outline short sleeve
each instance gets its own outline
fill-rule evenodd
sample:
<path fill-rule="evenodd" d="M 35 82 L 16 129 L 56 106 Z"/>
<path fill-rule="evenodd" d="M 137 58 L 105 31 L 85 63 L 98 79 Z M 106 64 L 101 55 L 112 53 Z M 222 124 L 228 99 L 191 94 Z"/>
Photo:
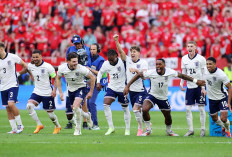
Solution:
<path fill-rule="evenodd" d="M 181 62 L 181 69 L 184 69 L 185 68 L 184 61 L 184 57 L 182 57 Z"/>
<path fill-rule="evenodd" d="M 203 56 L 202 58 L 201 65 L 202 66 L 200 67 L 205 69 L 206 67 L 206 60 Z"/>
<path fill-rule="evenodd" d="M 228 77 L 224 72 L 223 75 L 221 77 L 223 84 L 226 85 L 226 84 L 230 83 L 230 81 Z"/>
<path fill-rule="evenodd" d="M 58 67 L 57 75 L 61 77 L 62 77 L 63 74 L 61 66 Z"/>
<path fill-rule="evenodd" d="M 53 66 L 49 64 L 47 67 L 48 69 L 49 77 L 50 75 L 52 79 L 53 78 L 56 76 L 55 70 Z"/>
<path fill-rule="evenodd" d="M 22 60 L 20 57 L 14 54 L 12 56 L 14 61 L 16 62 L 14 63 L 20 64 L 20 63 Z"/>
<path fill-rule="evenodd" d="M 33 64 L 29 63 L 27 67 L 28 70 L 31 71 L 31 65 Z"/>
<path fill-rule="evenodd" d="M 154 72 L 152 71 L 154 70 L 147 70 L 143 72 L 143 76 L 146 78 L 150 78 Z"/>
<path fill-rule="evenodd" d="M 178 72 L 172 69 L 168 69 L 170 70 L 170 76 L 177 77 L 178 76 Z"/>
<path fill-rule="evenodd" d="M 82 75 L 87 76 L 90 72 L 90 70 L 84 66 L 82 66 L 80 65 Z"/>

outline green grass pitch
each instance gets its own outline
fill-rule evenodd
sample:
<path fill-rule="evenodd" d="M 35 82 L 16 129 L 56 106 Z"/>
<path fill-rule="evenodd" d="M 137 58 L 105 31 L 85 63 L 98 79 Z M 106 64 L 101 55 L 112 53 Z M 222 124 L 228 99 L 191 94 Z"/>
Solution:
<path fill-rule="evenodd" d="M 103 110 L 98 112 L 99 123 L 101 130 L 96 131 L 90 130 L 82 130 L 82 136 L 73 136 L 73 129 L 71 130 L 62 129 L 59 135 L 54 135 L 52 134 L 54 127 L 45 111 L 39 110 L 37 113 L 41 121 L 45 127 L 39 134 L 32 134 L 35 128 L 35 124 L 25 110 L 21 110 L 20 112 L 25 129 L 22 134 L 9 135 L 6 132 L 10 131 L 10 127 L 5 110 L 0 110 L 0 157 L 17 156 L 27 156 L 31 157 L 40 156 L 76 156 L 74 157 L 80 156 L 85 157 L 89 156 L 100 157 L 125 157 L 123 156 L 134 157 L 136 156 L 141 157 L 145 156 L 148 157 L 158 156 L 179 157 L 197 157 L 202 156 L 206 157 L 210 156 L 215 157 L 228 157 L 232 156 L 231 151 L 231 139 L 223 137 L 209 137 L 209 118 L 207 113 L 206 132 L 206 137 L 199 137 L 200 131 L 199 112 L 193 112 L 194 121 L 195 135 L 190 137 L 182 137 L 187 131 L 187 124 L 184 112 L 172 112 L 173 122 L 173 128 L 172 130 L 180 135 L 180 137 L 167 137 L 165 134 L 164 118 L 160 112 L 150 112 L 151 116 L 151 121 L 153 125 L 153 132 L 151 136 L 147 137 L 136 137 L 137 129 L 137 125 L 133 113 L 131 112 L 132 117 L 131 124 L 131 136 L 124 136 L 124 120 L 122 111 L 113 111 L 113 120 L 116 131 L 113 135 L 105 136 L 104 134 L 107 130 L 107 123 L 105 119 Z M 64 111 L 55 111 L 55 112 L 63 129 L 67 122 Z"/>

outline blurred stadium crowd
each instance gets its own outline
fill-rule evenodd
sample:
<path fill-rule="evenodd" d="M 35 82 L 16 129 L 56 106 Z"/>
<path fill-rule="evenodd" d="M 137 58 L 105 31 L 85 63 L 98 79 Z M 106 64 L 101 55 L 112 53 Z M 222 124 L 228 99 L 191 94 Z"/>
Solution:
<path fill-rule="evenodd" d="M 71 45 L 70 40 L 74 34 L 80 35 L 84 40 L 87 46 L 95 42 L 99 43 L 102 49 L 101 55 L 105 57 L 108 49 L 116 49 L 115 43 L 112 35 L 116 33 L 120 34 L 120 41 L 125 51 L 129 53 L 130 46 L 135 44 L 141 46 L 141 53 L 142 57 L 180 57 L 187 53 L 185 48 L 185 43 L 190 40 L 195 40 L 198 45 L 198 52 L 206 57 L 212 56 L 219 59 L 225 56 L 231 57 L 232 45 L 232 4 L 231 0 L 1 0 L 0 7 L 0 41 L 4 41 L 7 46 L 7 52 L 16 53 L 21 57 L 28 58 L 31 56 L 31 52 L 36 48 L 43 52 L 43 56 L 64 57 L 66 52 L 67 47 Z"/>

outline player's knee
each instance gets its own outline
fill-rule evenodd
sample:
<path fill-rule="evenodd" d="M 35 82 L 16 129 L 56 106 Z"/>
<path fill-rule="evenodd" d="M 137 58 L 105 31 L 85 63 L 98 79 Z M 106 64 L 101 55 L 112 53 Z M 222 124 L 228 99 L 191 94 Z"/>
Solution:
<path fill-rule="evenodd" d="M 186 106 L 186 112 L 187 114 L 191 113 L 191 110 L 192 106 Z"/>
<path fill-rule="evenodd" d="M 31 110 L 34 109 L 35 105 L 33 103 L 29 102 L 27 105 L 27 110 Z"/>
<path fill-rule="evenodd" d="M 224 123 L 228 122 L 227 121 L 227 117 L 221 117 L 221 121 Z"/>
<path fill-rule="evenodd" d="M 55 116 L 54 112 L 47 112 L 49 116 L 49 117 L 53 122 L 56 118 L 56 114 Z"/>

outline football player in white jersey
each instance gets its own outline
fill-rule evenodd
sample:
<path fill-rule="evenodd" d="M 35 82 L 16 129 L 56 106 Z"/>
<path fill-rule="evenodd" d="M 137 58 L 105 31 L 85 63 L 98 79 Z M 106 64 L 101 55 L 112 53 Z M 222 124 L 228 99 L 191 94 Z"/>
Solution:
<path fill-rule="evenodd" d="M 133 68 L 138 70 L 138 72 L 145 71 L 148 69 L 148 64 L 146 61 L 139 58 L 140 56 L 140 48 L 137 46 L 133 46 L 130 48 L 131 56 L 131 57 L 126 56 L 126 55 L 121 46 L 118 40 L 119 36 L 116 34 L 113 36 L 118 50 L 120 54 L 121 59 L 126 62 L 126 72 L 127 84 L 136 74 L 136 72 L 130 72 L 129 68 Z M 142 132 L 143 134 L 142 118 L 141 107 L 145 98 L 146 98 L 147 92 L 145 88 L 144 87 L 143 81 L 141 78 L 131 85 L 129 94 L 131 103 L 136 120 L 138 124 L 138 127 L 137 136 L 141 136 Z"/>
<path fill-rule="evenodd" d="M 150 119 L 149 110 L 154 107 L 155 104 L 157 104 L 159 108 L 165 117 L 166 131 L 167 136 L 178 136 L 180 135 L 174 133 L 171 129 L 172 126 L 171 109 L 170 105 L 168 101 L 168 83 L 171 77 L 178 77 L 195 83 L 199 85 L 205 85 L 205 81 L 199 80 L 194 79 L 186 75 L 179 73 L 178 72 L 174 70 L 169 68 L 165 68 L 165 60 L 163 59 L 157 59 L 156 62 L 156 69 L 152 69 L 142 72 L 139 73 L 134 77 L 131 80 L 127 85 L 123 93 L 126 95 L 129 91 L 130 86 L 138 79 L 141 77 L 142 78 L 149 78 L 151 82 L 151 87 L 147 97 L 145 99 L 143 103 L 142 109 L 144 122 L 146 127 L 146 131 L 140 136 L 147 136 L 151 134 L 152 133 L 152 129 L 150 123 Z M 137 72 L 137 70 L 135 69 L 130 69 L 133 73 L 133 71 Z"/>
<path fill-rule="evenodd" d="M 225 137 L 231 137 L 230 126 L 230 122 L 227 118 L 229 108 L 231 112 L 231 97 L 232 91 L 230 81 L 227 75 L 220 69 L 216 67 L 216 59 L 210 56 L 207 60 L 207 69 L 205 72 L 204 79 L 206 80 L 207 92 L 209 100 L 209 104 L 210 114 L 213 121 L 218 125 L 222 127 L 222 134 L 227 136 Z M 225 85 L 227 87 L 228 91 L 224 89 Z M 220 112 L 220 118 L 218 115 L 219 110 Z"/>
<path fill-rule="evenodd" d="M 58 67 L 57 78 L 57 85 L 58 87 L 61 100 L 64 100 L 63 95 L 63 93 L 61 87 L 61 77 L 64 76 L 66 80 L 69 98 L 72 105 L 73 111 L 76 117 L 77 123 L 75 128 L 74 135 L 75 136 L 81 135 L 81 126 L 82 116 L 86 118 L 90 128 L 92 128 L 93 124 L 90 113 L 85 113 L 81 108 L 86 98 L 89 99 L 92 97 L 93 91 L 95 84 L 95 78 L 88 68 L 85 67 L 79 64 L 78 63 L 78 55 L 75 53 L 69 53 L 67 56 L 67 63 L 62 64 Z M 84 77 L 86 77 L 90 79 L 90 91 L 87 93 L 86 83 L 84 81 Z"/>
<path fill-rule="evenodd" d="M 131 117 L 128 104 L 129 104 L 128 98 L 127 95 L 123 96 L 123 90 L 125 87 L 126 76 L 125 67 L 123 61 L 119 58 L 117 53 L 115 50 L 111 49 L 112 50 L 108 50 L 108 60 L 104 62 L 97 76 L 97 89 L 101 91 L 101 86 L 100 81 L 102 77 L 102 76 L 106 71 L 109 75 L 109 80 L 108 87 L 105 94 L 104 101 L 104 108 L 105 116 L 109 126 L 109 128 L 105 135 L 109 135 L 115 132 L 115 131 L 112 118 L 112 113 L 110 108 L 111 104 L 115 101 L 116 98 L 118 98 L 118 102 L 120 103 L 122 107 L 124 112 L 125 130 L 125 135 L 130 135 L 130 123 Z"/>
<path fill-rule="evenodd" d="M 187 133 L 183 136 L 187 136 L 194 135 L 193 122 L 192 113 L 191 109 L 194 104 L 198 105 L 198 107 L 200 114 L 201 131 L 200 134 L 201 137 L 205 136 L 205 121 L 206 117 L 205 108 L 206 103 L 205 98 L 206 93 L 205 88 L 204 86 L 201 87 L 196 85 L 196 84 L 189 81 L 187 81 L 187 89 L 185 98 L 186 108 L 186 117 L 189 129 Z M 197 46 L 195 41 L 188 41 L 187 46 L 188 54 L 182 57 L 181 63 L 182 73 L 188 75 L 197 79 L 202 79 L 204 71 L 206 68 L 206 61 L 204 57 L 199 54 L 196 53 L 196 50 Z M 184 87 L 183 89 L 184 80 L 181 80 L 180 85 L 182 91 L 185 91 Z"/>
<path fill-rule="evenodd" d="M 16 107 L 15 103 L 17 102 L 18 88 L 18 81 L 15 66 L 16 68 L 15 64 L 20 64 L 25 70 L 27 67 L 27 65 L 21 58 L 14 54 L 8 53 L 5 52 L 5 47 L 4 43 L 0 42 L 0 83 L 1 93 L 2 105 L 6 107 L 6 109 L 10 125 L 11 125 L 12 129 L 9 133 L 11 134 L 20 133 L 22 132 L 24 127 L 22 123 L 18 108 Z"/>
<path fill-rule="evenodd" d="M 54 99 L 56 95 L 56 91 L 57 87 L 55 83 L 54 86 L 54 90 L 51 82 L 51 78 L 55 80 L 56 76 L 55 70 L 52 65 L 48 63 L 43 61 L 42 58 L 41 51 L 39 50 L 34 50 L 32 54 L 32 60 L 33 64 L 29 63 L 27 69 L 30 74 L 32 76 L 35 83 L 35 86 L 32 94 L 28 101 L 27 105 L 27 109 L 29 114 L 34 121 L 36 122 L 37 126 L 34 132 L 34 134 L 36 134 L 40 132 L 40 130 L 44 128 L 44 127 L 38 117 L 36 112 L 34 108 L 40 104 L 42 101 L 43 105 L 43 109 L 47 111 L 48 114 L 50 119 L 51 119 L 55 126 L 55 128 L 53 132 L 53 134 L 57 134 L 60 132 L 61 128 L 60 123 L 59 125 L 58 119 L 54 112 L 55 108 L 55 104 Z"/>

